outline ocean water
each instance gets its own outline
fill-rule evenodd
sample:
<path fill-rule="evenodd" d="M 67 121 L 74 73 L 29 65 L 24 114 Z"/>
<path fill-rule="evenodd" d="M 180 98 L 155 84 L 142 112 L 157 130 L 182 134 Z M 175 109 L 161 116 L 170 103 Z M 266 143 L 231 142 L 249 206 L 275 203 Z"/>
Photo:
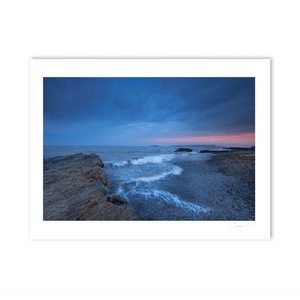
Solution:
<path fill-rule="evenodd" d="M 180 191 L 180 177 L 183 172 L 189 172 L 184 168 L 184 164 L 180 163 L 181 167 L 177 166 L 177 162 L 206 160 L 210 158 L 211 154 L 198 153 L 201 150 L 222 150 L 222 147 L 212 146 L 174 146 L 156 147 L 150 146 L 146 147 L 138 146 L 131 147 L 117 146 L 44 146 L 44 158 L 69 155 L 80 153 L 89 154 L 93 153 L 97 154 L 104 163 L 104 169 L 108 175 L 111 186 L 111 190 L 108 191 L 108 195 L 112 195 L 117 194 L 128 200 L 130 204 L 141 216 L 147 220 L 190 220 L 199 219 L 199 216 L 208 212 L 209 208 L 193 203 L 183 193 L 173 192 L 173 190 Z M 180 147 L 192 148 L 193 152 L 173 152 Z"/>

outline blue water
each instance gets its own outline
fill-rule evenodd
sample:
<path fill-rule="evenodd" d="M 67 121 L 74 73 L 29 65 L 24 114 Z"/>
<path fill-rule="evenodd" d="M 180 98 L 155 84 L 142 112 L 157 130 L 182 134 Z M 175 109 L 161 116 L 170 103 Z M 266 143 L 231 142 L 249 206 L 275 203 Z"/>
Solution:
<path fill-rule="evenodd" d="M 210 207 L 204 207 L 192 203 L 182 195 L 180 197 L 175 193 L 169 192 L 173 190 L 176 181 L 176 189 L 178 192 L 178 180 L 173 180 L 180 178 L 182 172 L 185 172 L 184 167 L 180 167 L 175 163 L 189 161 L 206 160 L 210 158 L 212 154 L 200 154 L 199 150 L 221 150 L 221 147 L 213 146 L 183 146 L 191 148 L 194 151 L 190 153 L 173 153 L 179 146 L 158 147 L 90 146 L 44 146 L 44 158 L 69 155 L 80 153 L 89 154 L 93 153 L 97 154 L 104 163 L 104 169 L 108 175 L 111 186 L 110 195 L 117 194 L 128 200 L 131 206 L 144 218 L 150 220 L 159 220 L 194 219 L 202 213 L 207 213 Z"/>

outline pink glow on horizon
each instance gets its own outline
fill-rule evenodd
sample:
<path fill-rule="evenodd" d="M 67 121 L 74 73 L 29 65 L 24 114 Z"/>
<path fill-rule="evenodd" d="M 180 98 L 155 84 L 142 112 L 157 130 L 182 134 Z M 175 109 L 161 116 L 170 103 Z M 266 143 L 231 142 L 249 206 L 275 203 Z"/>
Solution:
<path fill-rule="evenodd" d="M 227 145 L 242 146 L 255 146 L 255 133 L 249 132 L 248 133 L 228 134 L 229 135 L 223 134 L 215 136 L 193 137 L 183 137 L 165 138 L 147 139 L 143 139 L 143 141 L 148 141 L 152 143 L 159 143 L 192 144 L 209 144 L 222 145 L 229 146 Z"/>

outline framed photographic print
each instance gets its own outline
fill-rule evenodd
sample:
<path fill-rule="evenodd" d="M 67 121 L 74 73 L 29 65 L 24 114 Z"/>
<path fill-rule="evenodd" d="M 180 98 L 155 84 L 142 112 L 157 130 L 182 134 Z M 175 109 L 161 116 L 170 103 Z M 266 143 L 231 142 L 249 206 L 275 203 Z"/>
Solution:
<path fill-rule="evenodd" d="M 220 239 L 270 239 L 270 59 L 31 59 L 30 125 L 30 234 L 32 239 L 175 240 Z"/>

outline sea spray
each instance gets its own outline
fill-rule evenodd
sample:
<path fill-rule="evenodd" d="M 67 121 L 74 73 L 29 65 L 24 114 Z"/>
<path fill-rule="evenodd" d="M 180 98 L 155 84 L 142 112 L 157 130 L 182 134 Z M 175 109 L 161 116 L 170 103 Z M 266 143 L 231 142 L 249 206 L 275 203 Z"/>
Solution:
<path fill-rule="evenodd" d="M 165 162 L 170 161 L 177 157 L 173 154 L 162 154 L 164 155 L 146 156 L 141 158 L 135 159 L 129 159 L 121 161 L 106 161 L 103 163 L 107 166 L 116 167 L 120 167 L 125 166 L 129 164 L 138 165 L 149 164 L 147 163 L 155 164 L 159 164 Z"/>
<path fill-rule="evenodd" d="M 158 204 L 160 203 L 157 203 L 162 201 L 175 206 L 182 209 L 187 210 L 192 213 L 205 213 L 209 211 L 209 208 L 202 207 L 198 205 L 181 200 L 178 196 L 162 190 L 157 190 L 137 189 L 133 189 L 126 193 L 128 195 L 141 195 L 145 197 L 148 201 L 153 202 L 155 202 L 152 204 Z"/>
<path fill-rule="evenodd" d="M 180 175 L 183 170 L 179 167 L 177 166 L 173 166 L 173 169 L 169 172 L 165 172 L 161 174 L 147 177 L 141 177 L 129 180 L 130 181 L 125 182 L 125 184 L 136 182 L 142 182 L 149 183 L 155 181 L 160 180 L 170 175 Z"/>
<path fill-rule="evenodd" d="M 165 161 L 169 161 L 173 160 L 176 156 L 173 154 L 162 154 L 164 155 L 148 156 L 138 159 L 132 160 L 131 163 L 135 165 L 138 165 L 150 163 L 161 163 Z"/>

